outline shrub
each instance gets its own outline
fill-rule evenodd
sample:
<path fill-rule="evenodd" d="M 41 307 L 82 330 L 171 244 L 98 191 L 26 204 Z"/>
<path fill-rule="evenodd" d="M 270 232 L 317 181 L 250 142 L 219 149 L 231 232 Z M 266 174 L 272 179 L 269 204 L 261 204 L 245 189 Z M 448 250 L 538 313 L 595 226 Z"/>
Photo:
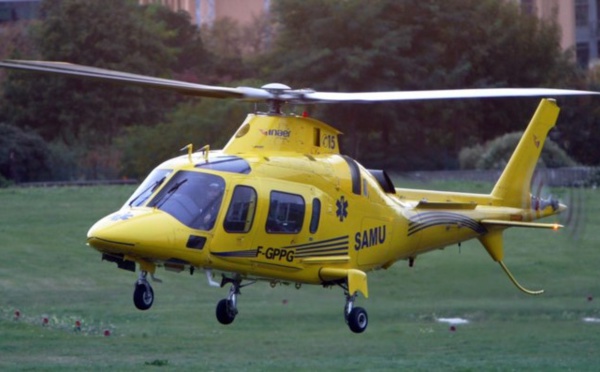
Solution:
<path fill-rule="evenodd" d="M 459 154 L 460 169 L 503 169 L 507 164 L 523 133 L 521 132 L 513 132 L 499 137 L 487 142 L 483 145 L 476 145 L 472 147 L 466 147 L 461 150 Z M 575 166 L 576 162 L 568 156 L 568 154 L 549 138 L 547 138 L 544 145 L 538 165 L 543 167 L 552 168 Z"/>
<path fill-rule="evenodd" d="M 35 133 L 28 133 L 16 127 L 5 124 L 0 124 L 0 175 L 6 179 L 16 182 L 27 182 L 48 179 L 51 173 L 50 164 L 50 155 L 48 147 L 42 138 Z"/>

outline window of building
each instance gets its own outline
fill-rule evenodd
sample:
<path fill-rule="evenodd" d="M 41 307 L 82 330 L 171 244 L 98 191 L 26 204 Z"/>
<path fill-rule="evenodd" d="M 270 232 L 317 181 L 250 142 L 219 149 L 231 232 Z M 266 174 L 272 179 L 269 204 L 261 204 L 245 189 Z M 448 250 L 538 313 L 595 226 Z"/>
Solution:
<path fill-rule="evenodd" d="M 4 22 L 24 20 L 28 20 L 37 19 L 39 16 L 39 9 L 41 1 L 39 0 L 17 0 L 13 1 L 0 1 L 0 23 Z"/>
<path fill-rule="evenodd" d="M 576 26 L 584 26 L 588 25 L 589 13 L 589 0 L 576 0 L 575 7 L 575 16 Z"/>
<path fill-rule="evenodd" d="M 266 225 L 266 231 L 269 233 L 295 234 L 301 231 L 305 212 L 305 203 L 303 197 L 298 195 L 274 191 L 271 192 L 269 210 Z"/>
<path fill-rule="evenodd" d="M 577 61 L 580 66 L 585 69 L 587 69 L 589 62 L 590 56 L 589 45 L 586 43 L 577 43 L 576 48 L 576 55 Z"/>
<path fill-rule="evenodd" d="M 534 0 L 521 0 L 521 9 L 523 13 L 531 15 L 535 15 L 535 11 L 536 11 L 534 3 Z"/>
<path fill-rule="evenodd" d="M 224 230 L 231 233 L 246 233 L 250 231 L 254 217 L 256 205 L 257 197 L 256 191 L 252 187 L 244 186 L 236 186 L 226 216 L 224 223 Z"/>

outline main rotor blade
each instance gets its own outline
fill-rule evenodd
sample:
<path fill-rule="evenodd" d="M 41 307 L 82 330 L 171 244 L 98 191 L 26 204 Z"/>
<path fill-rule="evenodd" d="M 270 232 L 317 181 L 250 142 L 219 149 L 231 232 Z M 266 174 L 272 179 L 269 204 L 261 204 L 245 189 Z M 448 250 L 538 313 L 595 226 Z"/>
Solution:
<path fill-rule="evenodd" d="M 174 91 L 185 95 L 218 98 L 228 98 L 254 100 L 263 100 L 272 99 L 273 95 L 264 90 L 260 89 L 242 87 L 234 88 L 205 85 L 128 73 L 68 63 L 62 62 L 33 61 L 17 60 L 7 60 L 5 61 L 0 61 L 0 67 L 73 76 L 92 79 L 102 81 L 110 81 L 118 83 L 164 89 Z"/>
<path fill-rule="evenodd" d="M 0 67 L 74 76 L 98 80 L 170 90 L 183 94 L 193 96 L 219 98 L 229 98 L 253 101 L 275 101 L 311 104 L 312 103 L 338 103 L 342 102 L 357 103 L 446 99 L 488 98 L 495 97 L 545 97 L 581 95 L 599 95 L 600 92 L 544 88 L 492 88 L 436 90 L 343 93 L 335 92 L 319 92 L 303 89 L 297 90 L 281 88 L 274 89 L 265 87 L 266 89 L 246 87 L 239 87 L 235 88 L 206 85 L 153 77 L 62 62 L 31 61 L 19 60 L 0 61 Z"/>
<path fill-rule="evenodd" d="M 301 101 L 308 103 L 315 102 L 333 103 L 337 102 L 362 103 L 392 101 L 400 101 L 423 100 L 473 98 L 510 97 L 543 97 L 550 98 L 554 96 L 593 95 L 599 95 L 600 92 L 575 90 L 543 88 L 482 88 L 478 89 L 462 89 L 440 90 L 404 91 L 374 92 L 341 93 L 333 92 L 311 92 L 303 94 Z"/>

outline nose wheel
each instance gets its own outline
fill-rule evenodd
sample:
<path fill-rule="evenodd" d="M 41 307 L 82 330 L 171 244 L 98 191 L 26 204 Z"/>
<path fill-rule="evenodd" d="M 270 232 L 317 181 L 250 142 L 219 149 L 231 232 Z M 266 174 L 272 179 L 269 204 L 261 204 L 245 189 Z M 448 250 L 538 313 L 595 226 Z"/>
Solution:
<path fill-rule="evenodd" d="M 147 310 L 152 306 L 154 298 L 154 293 L 152 288 L 147 279 L 147 272 L 141 271 L 138 279 L 135 284 L 133 298 L 134 303 L 137 309 L 142 310 Z"/>

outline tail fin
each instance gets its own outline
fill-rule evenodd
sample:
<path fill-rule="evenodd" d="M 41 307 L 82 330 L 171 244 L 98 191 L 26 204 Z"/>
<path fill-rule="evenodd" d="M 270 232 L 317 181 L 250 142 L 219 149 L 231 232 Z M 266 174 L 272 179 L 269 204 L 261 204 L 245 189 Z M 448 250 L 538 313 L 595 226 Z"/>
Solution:
<path fill-rule="evenodd" d="M 491 195 L 496 199 L 500 199 L 503 206 L 521 208 L 529 208 L 531 203 L 530 190 L 531 179 L 548 133 L 554 127 L 560 110 L 555 101 L 548 99 L 543 99 L 540 103 L 528 126 L 520 140 L 507 165 L 492 191 Z"/>

